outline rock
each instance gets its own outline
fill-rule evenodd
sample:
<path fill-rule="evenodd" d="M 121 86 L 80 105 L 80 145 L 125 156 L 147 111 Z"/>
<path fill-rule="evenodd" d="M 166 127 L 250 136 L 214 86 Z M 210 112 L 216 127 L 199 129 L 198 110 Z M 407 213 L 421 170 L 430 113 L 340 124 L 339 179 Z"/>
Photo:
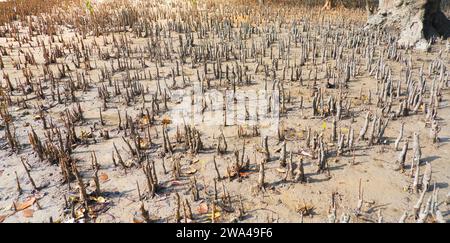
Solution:
<path fill-rule="evenodd" d="M 441 36 L 445 38 L 450 37 L 450 22 L 441 10 L 440 7 L 441 0 L 380 0 L 378 12 L 377 14 L 370 16 L 367 22 L 367 28 L 380 27 L 399 32 L 399 37 L 397 42 L 400 47 L 413 47 L 417 49 L 427 51 L 430 49 L 430 45 L 429 41 L 431 38 Z"/>

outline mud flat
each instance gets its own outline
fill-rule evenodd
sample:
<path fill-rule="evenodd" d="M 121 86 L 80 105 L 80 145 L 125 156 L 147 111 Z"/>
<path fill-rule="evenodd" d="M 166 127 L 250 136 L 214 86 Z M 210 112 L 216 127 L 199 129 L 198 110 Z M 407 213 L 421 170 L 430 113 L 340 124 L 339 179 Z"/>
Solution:
<path fill-rule="evenodd" d="M 449 68 L 449 41 L 437 37 L 426 51 L 400 48 L 395 41 L 398 36 L 392 31 L 366 28 L 367 13 L 363 10 L 342 8 L 326 11 L 318 7 L 287 3 L 266 5 L 235 1 L 92 1 L 90 7 L 77 2 L 26 18 L 9 22 L 0 27 L 0 102 L 0 222 L 444 222 L 449 220 L 450 147 Z"/>

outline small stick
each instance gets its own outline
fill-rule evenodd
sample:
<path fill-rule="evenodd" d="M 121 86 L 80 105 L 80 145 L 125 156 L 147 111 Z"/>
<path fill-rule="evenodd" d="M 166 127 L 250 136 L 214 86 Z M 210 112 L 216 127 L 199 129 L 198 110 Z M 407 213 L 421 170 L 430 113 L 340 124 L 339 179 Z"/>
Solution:
<path fill-rule="evenodd" d="M 211 219 L 211 223 L 215 223 L 215 212 L 216 206 L 214 200 L 212 203 L 212 208 Z"/>
<path fill-rule="evenodd" d="M 114 151 L 112 151 L 112 160 L 114 167 L 117 167 L 117 165 L 114 154 Z"/>
<path fill-rule="evenodd" d="M 41 205 L 40 205 L 38 200 L 40 200 L 36 198 L 35 203 L 37 207 L 38 210 L 41 210 L 42 209 Z"/>
<path fill-rule="evenodd" d="M 217 185 L 217 178 L 214 178 L 214 198 L 217 202 L 218 198 Z"/>
<path fill-rule="evenodd" d="M 163 156 L 162 158 L 162 166 L 164 174 L 167 174 L 168 173 L 165 166 L 165 160 Z"/>
<path fill-rule="evenodd" d="M 36 185 L 32 177 L 31 176 L 29 169 L 26 167 L 23 157 L 21 157 L 21 161 L 23 166 L 30 181 L 32 185 L 35 190 L 39 191 L 39 189 Z"/>
<path fill-rule="evenodd" d="M 95 190 L 95 194 L 98 196 L 102 195 L 101 194 L 99 179 L 98 174 L 98 169 L 97 166 L 94 170 L 94 176 Z"/>
<path fill-rule="evenodd" d="M 136 184 L 137 188 L 139 201 L 143 200 L 142 199 L 141 193 L 138 181 L 136 179 Z"/>
<path fill-rule="evenodd" d="M 20 196 L 22 193 L 22 188 L 21 188 L 19 179 L 16 171 L 15 170 L 15 174 L 17 185 L 17 190 Z"/>
<path fill-rule="evenodd" d="M 83 202 L 87 210 L 88 199 L 86 189 L 81 177 L 75 164 L 73 162 L 72 166 L 72 170 L 77 180 L 80 192 L 80 201 Z"/>
<path fill-rule="evenodd" d="M 176 196 L 177 204 L 175 219 L 176 223 L 180 223 L 181 221 L 180 207 L 181 207 L 180 197 L 178 193 L 178 192 L 174 195 Z"/>
<path fill-rule="evenodd" d="M 217 180 L 220 181 L 222 177 L 221 176 L 219 172 L 216 160 L 216 158 L 217 157 L 213 156 L 213 160 L 215 169 L 217 176 Z"/>
<path fill-rule="evenodd" d="M 264 190 L 265 188 L 265 181 L 264 183 L 265 176 L 265 172 L 264 163 L 267 161 L 265 160 L 261 161 L 260 162 L 259 174 L 258 181 L 258 188 Z"/>
<path fill-rule="evenodd" d="M 191 187 L 193 198 L 194 201 L 198 201 L 200 197 L 199 195 L 199 191 L 198 189 L 196 177 L 194 176 L 192 180 L 191 181 L 191 185 L 192 183 Z"/>
<path fill-rule="evenodd" d="M 286 148 L 286 142 L 284 141 L 282 145 L 282 149 L 280 161 L 280 167 L 285 167 L 286 165 L 286 159 L 287 155 Z"/>
<path fill-rule="evenodd" d="M 193 218 L 193 214 L 191 208 L 191 207 L 187 198 L 185 200 L 186 209 L 187 207 L 188 218 L 192 220 Z"/>
<path fill-rule="evenodd" d="M 118 126 L 119 130 L 122 130 L 123 129 L 121 119 L 120 111 L 118 110 L 117 109 L 118 117 Z"/>
<path fill-rule="evenodd" d="M 243 206 L 243 204 L 241 195 L 238 196 L 239 202 L 239 216 L 240 220 L 245 214 L 244 204 Z"/>
<path fill-rule="evenodd" d="M 263 142 L 263 146 L 264 150 L 265 158 L 267 162 L 270 161 L 270 154 L 268 146 L 268 136 L 265 136 Z"/>
<path fill-rule="evenodd" d="M 119 163 L 125 170 L 127 167 L 124 162 L 114 142 L 113 145 L 113 146 L 119 160 Z"/>
<path fill-rule="evenodd" d="M 103 109 L 99 108 L 99 112 L 100 122 L 103 127 L 105 124 L 104 119 L 103 121 L 102 110 Z"/>
<path fill-rule="evenodd" d="M 183 208 L 183 212 L 184 218 L 183 216 L 184 220 L 184 223 L 187 223 L 187 217 L 188 219 L 187 212 L 185 201 L 182 201 Z"/>

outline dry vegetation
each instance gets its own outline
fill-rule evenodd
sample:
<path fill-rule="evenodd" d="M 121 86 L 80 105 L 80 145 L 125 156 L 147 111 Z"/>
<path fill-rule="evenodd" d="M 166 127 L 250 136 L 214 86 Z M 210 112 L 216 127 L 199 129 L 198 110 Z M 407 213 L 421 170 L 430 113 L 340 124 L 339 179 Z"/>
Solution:
<path fill-rule="evenodd" d="M 291 1 L 266 1 L 266 5 L 245 1 L 106 1 L 93 4 L 93 12 L 83 2 L 54 0 L 44 6 L 35 1 L 19 1 L 18 15 L 10 15 L 11 3 L 2 3 L 0 27 L 0 116 L 0 222 L 361 222 L 444 222 L 448 220 L 450 155 L 449 107 L 449 40 L 434 39 L 428 52 L 400 49 L 396 44 L 396 33 L 364 28 L 367 17 L 362 1 L 337 1 L 346 8 L 321 12 L 323 2 L 305 1 L 300 5 Z M 185 111 L 192 110 L 196 119 L 176 120 L 176 109 Z M 238 111 L 244 114 L 244 119 L 237 118 Z M 267 128 L 279 123 L 272 132 Z M 36 4 L 41 7 L 29 12 Z"/>
<path fill-rule="evenodd" d="M 21 20 L 26 20 L 27 17 L 33 15 L 35 16 L 40 14 L 44 14 L 49 12 L 55 7 L 70 7 L 72 3 L 79 3 L 83 1 L 77 0 L 46 0 L 45 2 L 41 0 L 7 0 L 9 1 L 0 2 L 0 25 L 3 25 L 12 21 Z"/>

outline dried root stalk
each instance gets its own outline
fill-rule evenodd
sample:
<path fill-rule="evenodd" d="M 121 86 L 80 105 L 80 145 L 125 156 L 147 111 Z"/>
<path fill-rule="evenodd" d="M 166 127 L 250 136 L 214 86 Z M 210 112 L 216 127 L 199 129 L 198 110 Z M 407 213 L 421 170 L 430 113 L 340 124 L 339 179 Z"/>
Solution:
<path fill-rule="evenodd" d="M 395 170 L 401 170 L 403 172 L 405 167 L 405 163 L 408 147 L 408 141 L 405 141 L 404 145 L 403 146 L 402 150 L 399 154 L 396 162 L 396 166 Z"/>
<path fill-rule="evenodd" d="M 220 181 L 222 177 L 221 176 L 219 172 L 216 160 L 216 158 L 217 157 L 213 156 L 213 160 L 214 166 L 216 173 L 217 177 L 216 177 L 218 181 Z"/>
<path fill-rule="evenodd" d="M 264 165 L 266 161 L 267 160 L 264 160 L 260 162 L 259 166 L 259 170 L 258 185 L 257 185 L 259 190 L 265 190 L 265 169 Z"/>
<path fill-rule="evenodd" d="M 22 158 L 20 159 L 23 166 L 28 177 L 30 182 L 32 185 L 34 190 L 40 190 L 40 188 L 36 186 L 36 185 L 32 177 L 31 178 L 30 170 L 25 164 L 24 158 L 20 157 Z"/>
<path fill-rule="evenodd" d="M 426 166 L 424 174 L 422 180 L 422 190 L 424 191 L 428 191 L 429 187 L 431 184 L 432 170 L 431 163 L 426 163 Z"/>
<path fill-rule="evenodd" d="M 399 149 L 399 144 L 403 136 L 404 128 L 404 123 L 402 123 L 399 131 L 399 134 L 395 142 L 395 150 L 398 151 Z"/>
<path fill-rule="evenodd" d="M 222 132 L 218 139 L 217 150 L 217 154 L 225 154 L 227 150 L 227 143 L 224 135 L 223 132 Z"/>
<path fill-rule="evenodd" d="M 368 112 L 365 117 L 365 121 L 363 126 L 360 131 L 359 138 L 358 136 L 358 141 L 364 140 L 365 135 L 369 126 L 370 116 L 370 112 Z"/>
<path fill-rule="evenodd" d="M 297 167 L 294 173 L 295 174 L 294 181 L 303 183 L 306 182 L 304 170 L 303 163 L 303 157 L 301 157 L 298 162 Z"/>
<path fill-rule="evenodd" d="M 88 198 L 85 185 L 78 170 L 76 165 L 74 164 L 72 164 L 72 170 L 76 178 L 78 184 L 80 196 L 80 200 L 84 205 L 87 210 L 88 202 Z"/>

